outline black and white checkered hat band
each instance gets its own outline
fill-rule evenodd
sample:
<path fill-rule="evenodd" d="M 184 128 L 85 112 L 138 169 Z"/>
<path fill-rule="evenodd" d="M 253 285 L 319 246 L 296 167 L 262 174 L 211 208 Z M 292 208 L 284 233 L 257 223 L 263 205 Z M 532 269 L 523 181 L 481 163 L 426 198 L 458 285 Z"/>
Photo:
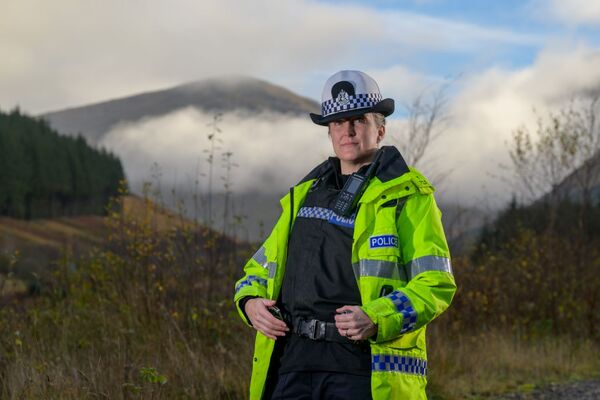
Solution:
<path fill-rule="evenodd" d="M 336 99 L 331 99 L 322 103 L 322 116 L 324 117 L 339 112 L 372 107 L 382 100 L 382 96 L 377 93 L 369 93 L 365 94 L 348 95 L 346 99 L 342 103 Z"/>

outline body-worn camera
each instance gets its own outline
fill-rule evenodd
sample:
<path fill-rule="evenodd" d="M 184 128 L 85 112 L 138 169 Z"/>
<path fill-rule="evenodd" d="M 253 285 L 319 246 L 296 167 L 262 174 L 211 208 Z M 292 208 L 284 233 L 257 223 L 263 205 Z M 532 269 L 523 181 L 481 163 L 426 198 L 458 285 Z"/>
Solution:
<path fill-rule="evenodd" d="M 355 209 L 358 202 L 376 169 L 378 164 L 378 162 L 383 153 L 383 148 L 377 152 L 377 153 L 373 161 L 367 171 L 365 175 L 354 173 L 349 177 L 339 194 L 334 205 L 333 209 L 336 214 L 345 217 L 349 217 Z"/>

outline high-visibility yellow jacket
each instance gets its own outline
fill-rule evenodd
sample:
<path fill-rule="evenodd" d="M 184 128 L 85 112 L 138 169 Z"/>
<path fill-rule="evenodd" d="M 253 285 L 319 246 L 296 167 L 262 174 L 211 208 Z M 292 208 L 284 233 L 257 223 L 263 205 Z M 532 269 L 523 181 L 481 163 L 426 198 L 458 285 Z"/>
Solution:
<path fill-rule="evenodd" d="M 371 382 L 373 399 L 426 399 L 425 389 L 427 368 L 425 331 L 427 323 L 439 315 L 449 306 L 456 289 L 451 267 L 448 248 L 441 222 L 441 215 L 433 196 L 434 189 L 420 173 L 410 167 L 410 171 L 384 182 L 375 177 L 370 182 L 360 200 L 354 227 L 352 251 L 352 264 L 361 296 L 363 310 L 378 327 L 377 335 L 370 339 L 372 366 Z M 245 265 L 245 276 L 236 283 L 234 300 L 244 322 L 249 323 L 239 306 L 239 300 L 248 295 L 277 300 L 282 285 L 286 262 L 288 238 L 297 213 L 315 179 L 309 179 L 294 187 L 281 201 L 282 213 L 271 233 L 262 246 Z M 250 399 L 261 399 L 275 342 L 257 331 L 250 388 Z M 382 296 L 386 289 L 392 292 Z"/>

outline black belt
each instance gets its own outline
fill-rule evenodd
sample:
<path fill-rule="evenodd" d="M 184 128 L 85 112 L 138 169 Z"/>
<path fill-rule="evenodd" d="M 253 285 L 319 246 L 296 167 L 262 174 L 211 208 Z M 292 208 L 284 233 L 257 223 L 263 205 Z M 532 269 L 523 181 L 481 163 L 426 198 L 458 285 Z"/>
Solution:
<path fill-rule="evenodd" d="M 318 341 L 328 341 L 349 344 L 360 344 L 360 341 L 354 341 L 344 336 L 340 335 L 334 323 L 317 320 L 316 319 L 308 320 L 298 319 L 293 325 L 293 332 L 299 336 L 305 338 Z"/>

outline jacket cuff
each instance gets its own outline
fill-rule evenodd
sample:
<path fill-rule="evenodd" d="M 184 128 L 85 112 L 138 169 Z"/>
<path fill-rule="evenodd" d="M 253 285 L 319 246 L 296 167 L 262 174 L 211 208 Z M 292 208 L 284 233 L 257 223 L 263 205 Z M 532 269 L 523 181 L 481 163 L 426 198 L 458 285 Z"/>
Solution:
<path fill-rule="evenodd" d="M 262 286 L 256 285 L 248 285 L 238 290 L 234 298 L 234 302 L 238 311 L 238 313 L 244 322 L 247 326 L 252 326 L 246 315 L 245 311 L 240 306 L 241 300 L 247 297 L 266 297 L 266 288 Z"/>
<path fill-rule="evenodd" d="M 403 316 L 397 312 L 393 302 L 385 297 L 381 297 L 361 307 L 362 309 L 378 328 L 376 335 L 368 340 L 375 343 L 379 343 L 394 339 L 398 337 L 401 331 Z"/>
<path fill-rule="evenodd" d="M 248 301 L 255 298 L 258 298 L 258 296 L 248 296 L 241 298 L 238 302 L 238 308 L 243 317 L 245 322 L 251 326 L 252 326 L 252 324 L 247 315 L 245 311 L 245 306 Z"/>

